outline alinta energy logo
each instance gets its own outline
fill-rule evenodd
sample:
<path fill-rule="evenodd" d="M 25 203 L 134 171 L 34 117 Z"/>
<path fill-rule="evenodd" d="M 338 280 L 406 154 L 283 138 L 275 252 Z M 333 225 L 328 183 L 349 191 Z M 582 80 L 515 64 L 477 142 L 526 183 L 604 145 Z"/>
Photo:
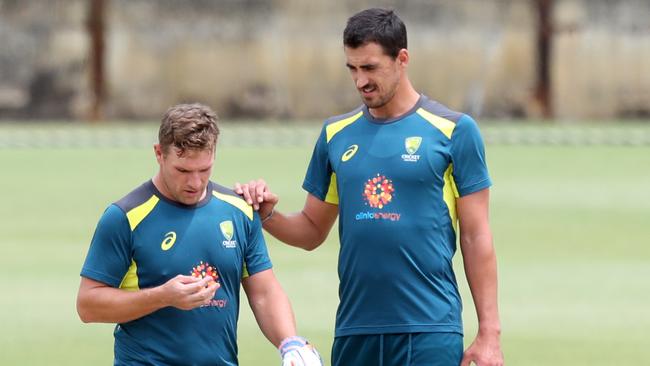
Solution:
<path fill-rule="evenodd" d="M 365 182 L 363 193 L 363 198 L 368 206 L 381 210 L 393 200 L 395 189 L 391 180 L 383 175 L 378 174 L 374 177 L 369 179 Z M 401 214 L 393 212 L 373 211 L 359 212 L 355 217 L 356 220 L 382 220 L 399 221 Z"/>
<path fill-rule="evenodd" d="M 192 268 L 191 275 L 192 277 L 201 279 L 210 276 L 213 280 L 209 282 L 209 286 L 219 281 L 219 276 L 215 266 L 211 265 L 207 262 L 200 261 L 200 263 Z M 212 299 L 209 303 L 202 306 L 210 306 L 222 308 L 226 307 L 227 303 L 227 299 Z"/>

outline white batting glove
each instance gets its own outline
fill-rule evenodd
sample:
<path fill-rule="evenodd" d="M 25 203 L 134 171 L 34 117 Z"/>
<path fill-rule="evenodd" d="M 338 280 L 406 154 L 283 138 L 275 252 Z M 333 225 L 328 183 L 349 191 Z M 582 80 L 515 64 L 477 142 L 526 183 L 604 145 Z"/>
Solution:
<path fill-rule="evenodd" d="M 284 339 L 278 347 L 282 358 L 282 366 L 324 366 L 320 355 L 317 351 L 305 338 L 297 336 L 293 336 Z"/>

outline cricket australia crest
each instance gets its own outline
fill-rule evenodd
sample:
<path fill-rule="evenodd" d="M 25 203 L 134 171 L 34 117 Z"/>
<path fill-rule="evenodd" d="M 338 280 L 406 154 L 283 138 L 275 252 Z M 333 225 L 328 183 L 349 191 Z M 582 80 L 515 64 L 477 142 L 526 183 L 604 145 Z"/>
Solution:
<path fill-rule="evenodd" d="M 420 146 L 422 141 L 422 137 L 418 136 L 412 136 L 414 137 L 409 137 L 404 140 L 404 144 L 407 154 L 403 154 L 402 157 L 403 161 L 410 162 L 417 162 L 421 156 L 415 154 L 418 150 Z"/>
<path fill-rule="evenodd" d="M 232 240 L 234 236 L 234 226 L 232 222 L 233 221 L 228 220 L 227 221 L 223 221 L 219 224 L 221 231 L 222 234 L 225 239 L 222 243 L 225 248 L 235 248 L 237 244 L 235 240 Z"/>

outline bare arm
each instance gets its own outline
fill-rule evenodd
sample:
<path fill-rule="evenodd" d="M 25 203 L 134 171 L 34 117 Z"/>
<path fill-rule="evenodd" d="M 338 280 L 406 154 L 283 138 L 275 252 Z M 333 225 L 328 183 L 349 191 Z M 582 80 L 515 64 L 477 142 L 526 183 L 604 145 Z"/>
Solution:
<path fill-rule="evenodd" d="M 336 205 L 324 202 L 312 195 L 308 193 L 303 211 L 289 214 L 283 214 L 276 211 L 270 219 L 264 222 L 263 227 L 272 235 L 279 240 L 290 245 L 302 248 L 306 250 L 312 250 L 316 248 L 325 241 L 335 221 L 338 214 L 338 206 Z"/>
<path fill-rule="evenodd" d="M 322 201 L 311 194 L 307 195 L 304 208 L 299 212 L 288 214 L 283 214 L 273 209 L 279 200 L 278 196 L 272 193 L 262 179 L 256 181 L 252 181 L 242 186 L 238 182 L 235 186 L 235 192 L 244 196 L 245 200 L 257 210 L 263 220 L 263 228 L 276 238 L 284 243 L 307 250 L 313 250 L 322 244 L 327 237 L 338 215 L 338 206 Z M 265 220 L 271 214 L 270 218 Z"/>
<path fill-rule="evenodd" d="M 272 268 L 253 275 L 242 280 L 242 285 L 247 295 L 248 300 L 257 322 L 262 332 L 271 343 L 278 347 L 283 339 L 296 335 L 296 328 L 294 316 L 290 303 L 284 291 L 274 275 Z"/>
<path fill-rule="evenodd" d="M 82 276 L 77 299 L 77 310 L 80 317 L 83 322 L 123 323 L 140 318 L 166 306 L 173 306 L 183 310 L 189 310 L 202 305 L 210 301 L 219 285 L 207 277 L 200 279 L 189 276 L 178 275 L 161 286 L 134 291 L 128 291 L 112 287 L 103 283 Z"/>
<path fill-rule="evenodd" d="M 485 189 L 457 199 L 457 209 L 460 226 L 460 241 L 465 271 L 476 309 L 479 325 L 478 336 L 466 351 L 461 366 L 467 366 L 472 361 L 479 365 L 498 366 L 503 365 L 503 357 L 500 347 L 500 334 L 501 330 L 497 302 L 497 274 L 496 257 L 488 218 L 489 202 L 489 189 Z"/>

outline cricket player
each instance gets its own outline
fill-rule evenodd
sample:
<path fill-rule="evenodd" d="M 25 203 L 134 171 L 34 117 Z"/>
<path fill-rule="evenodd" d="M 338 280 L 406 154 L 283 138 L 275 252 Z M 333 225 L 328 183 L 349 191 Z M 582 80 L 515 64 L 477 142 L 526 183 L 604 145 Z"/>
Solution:
<path fill-rule="evenodd" d="M 288 298 L 274 275 L 262 232 L 259 215 L 249 205 L 230 190 L 210 181 L 219 130 L 215 113 L 206 106 L 198 104 L 182 104 L 170 108 L 163 117 L 154 151 L 159 168 L 156 175 L 108 207 L 99 221 L 82 270 L 77 302 L 78 315 L 85 322 L 117 323 L 114 332 L 114 365 L 237 365 L 237 323 L 240 299 L 240 284 L 244 288 L 252 310 L 262 332 L 279 349 L 285 366 L 322 366 L 322 361 L 316 350 L 304 338 L 297 336 L 293 312 Z"/>
<path fill-rule="evenodd" d="M 279 199 L 261 179 L 244 185 L 236 185 L 235 190 L 258 209 L 265 229 L 282 242 L 308 250 L 316 249 L 326 238 L 338 215 L 339 221 L 340 250 L 338 266 L 340 302 L 337 313 L 332 358 L 333 366 L 403 366 L 469 366 L 470 361 L 479 366 L 502 366 L 503 357 L 500 347 L 500 323 L 497 304 L 497 274 L 496 259 L 488 217 L 490 177 L 488 173 L 483 144 L 476 122 L 468 115 L 454 111 L 416 91 L 407 74 L 410 59 L 405 25 L 392 10 L 374 8 L 361 11 L 349 19 L 343 35 L 346 65 L 364 104 L 350 112 L 327 119 L 316 143 L 302 187 L 308 192 L 303 211 L 284 215 L 274 209 Z M 461 301 L 452 264 L 458 237 L 460 242 L 466 274 L 478 316 L 478 335 L 464 352 Z M 430 67 L 437 67 L 434 59 Z"/>

